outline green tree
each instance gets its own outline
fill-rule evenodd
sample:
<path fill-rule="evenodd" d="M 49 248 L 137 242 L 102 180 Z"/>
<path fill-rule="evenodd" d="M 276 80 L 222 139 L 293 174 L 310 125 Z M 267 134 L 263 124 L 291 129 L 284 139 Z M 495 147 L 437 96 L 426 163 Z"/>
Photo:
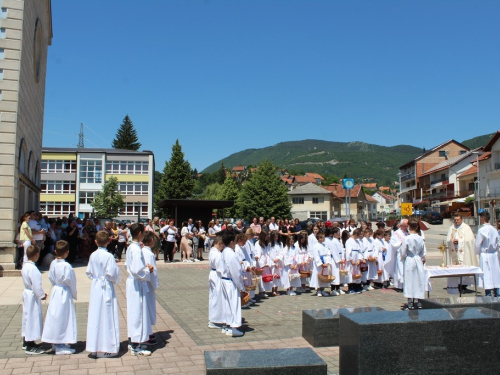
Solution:
<path fill-rule="evenodd" d="M 141 147 L 141 143 L 138 142 L 137 132 L 134 127 L 133 124 L 128 115 L 126 115 L 116 134 L 115 138 L 112 142 L 112 148 L 138 151 L 137 150 Z"/>
<path fill-rule="evenodd" d="M 225 217 L 236 217 L 236 204 L 239 192 L 238 186 L 234 180 L 231 176 L 227 176 L 222 187 L 221 195 L 220 200 L 235 200 L 235 206 L 225 209 Z"/>
<path fill-rule="evenodd" d="M 207 185 L 203 192 L 199 197 L 200 199 L 207 200 L 220 200 L 222 195 L 222 185 L 221 185 L 217 183 L 213 183 L 208 185 Z"/>
<path fill-rule="evenodd" d="M 279 217 L 290 217 L 291 203 L 288 196 L 288 190 L 282 182 L 277 173 L 276 168 L 267 159 L 258 165 L 258 170 L 251 176 L 243 186 L 237 200 L 238 215 L 248 220 L 255 216 L 263 216 L 267 218 L 272 216 Z"/>
<path fill-rule="evenodd" d="M 165 165 L 162 178 L 155 196 L 155 203 L 159 213 L 167 214 L 157 206 L 159 202 L 164 199 L 185 199 L 191 197 L 194 186 L 194 181 L 190 164 L 187 160 L 184 159 L 184 154 L 178 140 L 176 142 L 172 147 L 172 154 L 170 160 L 165 162 Z"/>
<path fill-rule="evenodd" d="M 320 182 L 322 186 L 327 186 L 334 183 L 339 183 L 339 179 L 337 176 L 333 175 L 326 175 L 325 177 L 324 175 L 324 180 Z"/>
<path fill-rule="evenodd" d="M 107 181 L 105 182 L 103 186 L 101 191 L 96 194 L 93 201 L 91 202 L 91 206 L 94 208 L 96 216 L 99 217 L 114 218 L 118 216 L 120 210 L 124 208 L 125 206 L 124 198 L 123 197 L 118 190 L 118 180 L 116 177 L 112 177 Z"/>
<path fill-rule="evenodd" d="M 216 172 L 216 182 L 222 185 L 225 182 L 226 178 L 226 169 L 223 162 L 221 162 L 221 164 L 219 168 Z"/>

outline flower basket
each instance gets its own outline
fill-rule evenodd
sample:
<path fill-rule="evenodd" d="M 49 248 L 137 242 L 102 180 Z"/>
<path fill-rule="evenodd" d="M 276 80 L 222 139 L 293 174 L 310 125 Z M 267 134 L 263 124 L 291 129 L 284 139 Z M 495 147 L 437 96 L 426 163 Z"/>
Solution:
<path fill-rule="evenodd" d="M 339 273 L 341 276 L 345 276 L 348 275 L 349 272 L 347 268 L 346 269 L 346 265 L 345 263 L 341 263 L 340 266 Z"/>
<path fill-rule="evenodd" d="M 289 279 L 292 280 L 299 279 L 301 277 L 300 273 L 296 272 L 298 273 L 290 273 L 289 275 Z"/>
<path fill-rule="evenodd" d="M 328 267 L 325 268 L 324 267 L 320 273 L 318 273 L 318 277 L 319 281 L 326 283 L 331 283 L 335 278 L 334 276 L 329 274 L 329 270 L 330 271 Z"/>
<path fill-rule="evenodd" d="M 258 268 L 260 269 L 255 269 L 255 271 L 254 271 L 257 276 L 259 276 L 263 275 L 264 269 L 262 268 Z"/>
<path fill-rule="evenodd" d="M 302 278 L 305 278 L 310 277 L 312 272 L 309 270 L 309 266 L 305 265 L 301 265 L 299 268 L 299 273 Z"/>
<path fill-rule="evenodd" d="M 258 279 L 254 272 L 251 277 L 247 275 L 249 274 L 247 272 L 244 277 L 244 282 L 246 291 L 252 291 L 256 290 Z"/>
<path fill-rule="evenodd" d="M 242 306 L 247 305 L 250 301 L 250 296 L 248 292 L 241 292 L 241 304 Z"/>
<path fill-rule="evenodd" d="M 352 269 L 352 279 L 355 280 L 361 279 L 362 276 L 360 271 L 360 267 L 358 266 L 353 266 Z"/>
<path fill-rule="evenodd" d="M 272 282 L 274 278 L 272 274 L 267 274 L 269 275 L 263 275 L 262 277 L 262 281 L 265 282 Z"/>

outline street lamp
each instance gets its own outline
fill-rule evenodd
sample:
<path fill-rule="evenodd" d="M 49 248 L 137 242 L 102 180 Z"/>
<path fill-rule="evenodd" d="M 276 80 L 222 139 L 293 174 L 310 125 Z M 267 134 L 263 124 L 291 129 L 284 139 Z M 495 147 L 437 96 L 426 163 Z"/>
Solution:
<path fill-rule="evenodd" d="M 138 211 L 137 215 L 138 215 L 137 223 L 140 223 L 140 216 L 141 202 L 137 201 L 139 202 L 136 202 L 137 209 Z"/>
<path fill-rule="evenodd" d="M 475 185 L 474 183 L 475 188 L 475 192 L 476 206 L 475 215 L 477 224 L 479 225 L 479 218 L 478 213 L 480 204 L 479 193 L 479 185 L 480 181 L 479 176 L 479 165 L 478 161 L 479 155 L 479 151 L 472 151 L 473 154 L 476 154 L 476 161 L 477 175 Z"/>

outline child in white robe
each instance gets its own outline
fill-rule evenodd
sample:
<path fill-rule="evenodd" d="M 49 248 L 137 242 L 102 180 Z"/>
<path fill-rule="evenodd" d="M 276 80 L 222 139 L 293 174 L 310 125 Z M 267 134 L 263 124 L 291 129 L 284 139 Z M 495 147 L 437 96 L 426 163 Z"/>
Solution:
<path fill-rule="evenodd" d="M 345 294 L 340 288 L 340 267 L 344 259 L 344 250 L 341 243 L 340 238 L 340 228 L 327 228 L 325 233 L 327 234 L 326 240 L 331 256 L 331 266 L 332 274 L 335 278 L 331 283 L 331 290 L 330 295 L 335 296 Z"/>
<path fill-rule="evenodd" d="M 283 249 L 284 273 L 283 277 L 287 277 L 289 281 L 289 285 L 287 293 L 288 295 L 295 296 L 297 292 L 294 292 L 293 288 L 300 288 L 301 284 L 300 275 L 298 269 L 299 267 L 297 258 L 298 254 L 297 248 L 295 246 L 295 240 L 293 235 L 289 235 L 291 236 L 286 237 L 286 245 Z"/>
<path fill-rule="evenodd" d="M 42 335 L 43 319 L 41 305 L 41 301 L 46 299 L 47 295 L 43 290 L 41 274 L 36 265 L 40 255 L 40 249 L 35 245 L 29 245 L 26 252 L 27 260 L 23 265 L 21 274 L 25 288 L 23 292 L 23 306 L 22 325 L 23 347 L 28 355 L 44 354 L 46 350 L 34 342 L 40 339 Z"/>
<path fill-rule="evenodd" d="M 53 286 L 51 291 L 50 302 L 47 310 L 45 323 L 42 336 L 42 342 L 54 344 L 55 355 L 65 355 L 72 354 L 76 351 L 68 346 L 77 342 L 77 328 L 75 307 L 73 300 L 77 300 L 76 277 L 73 268 L 65 260 L 69 254 L 69 244 L 65 241 L 58 241 L 55 246 L 56 259 L 51 264 L 49 272 L 49 280 Z"/>
<path fill-rule="evenodd" d="M 107 251 L 107 247 L 110 242 L 108 231 L 98 231 L 94 241 L 99 248 L 91 254 L 86 272 L 86 274 L 92 281 L 89 302 L 87 331 L 86 350 L 92 353 L 99 358 L 108 358 L 117 356 L 120 348 L 119 310 L 114 287 L 114 284 L 121 281 L 120 271 L 112 254 Z"/>
<path fill-rule="evenodd" d="M 360 275 L 360 263 L 364 261 L 361 245 L 359 241 L 359 237 L 361 236 L 361 229 L 358 228 L 353 230 L 351 237 L 347 240 L 345 245 L 346 253 L 346 260 L 350 262 L 351 282 L 348 287 L 349 289 L 348 294 L 354 294 L 362 292 L 361 283 L 361 278 L 355 278 L 355 275 Z"/>
<path fill-rule="evenodd" d="M 251 271 L 250 258 L 249 260 L 250 255 L 247 252 L 245 245 L 247 238 L 246 234 L 242 233 L 238 233 L 236 236 L 235 254 L 236 254 L 241 265 L 241 271 L 244 278 L 244 286 L 251 285 L 253 274 Z M 249 308 L 251 301 L 246 305 L 242 306 L 242 308 Z"/>
<path fill-rule="evenodd" d="M 209 274 L 209 309 L 208 313 L 209 317 L 208 327 L 212 329 L 220 328 L 221 329 L 224 322 L 224 314 L 222 301 L 221 284 L 221 278 L 220 273 L 217 272 L 218 265 L 221 257 L 221 253 L 224 248 L 221 237 L 217 236 L 214 240 L 209 253 L 209 263 L 211 270 Z"/>
<path fill-rule="evenodd" d="M 374 280 L 374 287 L 378 289 L 382 288 L 385 284 L 388 279 L 388 275 L 384 267 L 386 252 L 387 251 L 386 246 L 384 242 L 384 232 L 382 229 L 378 229 L 374 232 L 373 237 L 374 251 L 377 255 L 377 276 Z"/>
<path fill-rule="evenodd" d="M 273 263 L 270 255 L 269 236 L 266 232 L 262 231 L 259 235 L 259 240 L 255 244 L 255 252 L 256 268 L 263 269 L 263 275 L 259 278 L 262 282 L 259 284 L 260 296 L 262 298 L 267 297 L 265 293 L 267 291 L 271 291 L 273 287 L 273 280 L 268 281 L 264 281 L 265 277 L 269 277 L 269 275 L 272 275 L 272 271 Z"/>
<path fill-rule="evenodd" d="M 408 298 L 408 310 L 414 309 L 415 305 L 419 309 L 423 308 L 418 300 L 425 298 L 425 288 L 426 280 L 425 276 L 424 263 L 426 251 L 425 243 L 422 237 L 417 234 L 418 221 L 413 219 L 408 222 L 410 234 L 404 238 L 402 245 L 400 249 L 401 254 L 401 258 L 404 263 L 404 280 L 403 291 L 404 297 Z"/>
<path fill-rule="evenodd" d="M 255 236 L 254 230 L 250 228 L 245 232 L 247 240 L 245 244 L 245 250 L 249 260 L 248 265 L 251 268 L 252 274 L 255 270 L 255 250 L 253 241 L 252 241 Z M 256 302 L 255 297 L 255 290 L 251 290 L 249 293 L 250 295 L 251 300 L 250 301 L 252 305 Z M 261 282 L 261 278 L 257 278 L 257 282 Z"/>
<path fill-rule="evenodd" d="M 301 269 L 306 271 L 310 271 L 313 258 L 312 257 L 312 250 L 309 245 L 307 232 L 301 231 L 298 236 L 297 241 L 295 244 L 298 254 L 297 255 L 297 261 L 299 265 L 299 270 Z M 296 290 L 301 293 L 310 291 L 310 288 L 308 286 L 310 282 L 310 277 L 301 277 L 301 287 Z"/>
<path fill-rule="evenodd" d="M 318 276 L 320 273 L 326 275 L 330 275 L 330 269 L 331 255 L 327 246 L 326 246 L 324 233 L 320 232 L 317 232 L 316 237 L 317 241 L 314 246 L 313 253 L 313 263 L 311 279 L 310 286 L 316 289 L 317 295 L 318 297 L 329 296 L 324 290 L 325 287 L 330 287 L 329 283 L 324 282 L 319 280 Z"/>
<path fill-rule="evenodd" d="M 148 342 L 150 337 L 153 334 L 148 306 L 148 301 L 146 295 L 149 290 L 149 283 L 151 275 L 154 271 L 154 267 L 145 261 L 140 244 L 144 236 L 144 225 L 137 223 L 130 225 L 130 231 L 132 238 L 132 242 L 128 248 L 126 254 L 126 262 L 127 270 L 129 275 L 126 282 L 127 312 L 127 330 L 130 343 L 129 347 L 133 356 L 151 356 L 151 351 L 145 349 L 139 344 Z"/>
<path fill-rule="evenodd" d="M 499 297 L 500 287 L 500 267 L 498 247 L 500 239 L 497 232 L 490 223 L 490 214 L 486 211 L 482 211 L 479 215 L 481 225 L 477 233 L 475 244 L 475 253 L 479 255 L 479 264 L 484 273 L 479 276 L 479 283 L 485 290 L 485 296 Z"/>
<path fill-rule="evenodd" d="M 229 336 L 236 337 L 242 336 L 244 334 L 237 329 L 242 325 L 241 308 L 241 292 L 245 291 L 241 270 L 241 265 L 237 256 L 234 251 L 235 244 L 234 240 L 235 238 L 234 233 L 227 232 L 222 235 L 222 240 L 225 246 L 224 250 L 222 251 L 221 258 L 218 265 L 217 270 L 221 275 L 221 288 L 223 299 L 223 310 L 225 313 L 225 327 L 223 327 L 222 332 Z"/>
<path fill-rule="evenodd" d="M 282 280 L 281 278 L 282 274 L 282 270 L 284 267 L 282 255 L 282 246 L 279 240 L 279 235 L 277 231 L 272 231 L 270 235 L 270 240 L 269 244 L 270 250 L 270 257 L 272 261 L 272 271 L 273 277 L 272 286 L 272 296 L 279 296 L 278 289 L 282 285 Z M 284 287 L 288 288 L 287 283 Z"/>
<path fill-rule="evenodd" d="M 377 272 L 377 267 L 376 260 L 369 260 L 372 259 L 377 259 L 378 255 L 375 251 L 375 249 L 372 236 L 373 236 L 373 230 L 367 227 L 363 232 L 363 237 L 362 241 L 363 245 L 363 255 L 365 260 L 368 267 L 368 271 L 364 274 L 362 279 L 365 284 L 363 288 L 366 292 L 367 291 L 375 289 L 371 286 L 371 282 L 378 277 Z"/>
<path fill-rule="evenodd" d="M 154 247 L 155 241 L 155 236 L 154 232 L 149 231 L 145 231 L 143 240 L 142 241 L 143 245 L 142 250 L 143 254 L 146 264 L 149 264 L 153 266 L 153 271 L 150 275 L 150 278 L 148 282 L 148 289 L 149 289 L 146 293 L 147 304 L 150 315 L 151 324 L 152 326 L 156 325 L 156 295 L 155 291 L 159 288 L 159 284 L 158 273 L 156 265 L 156 256 L 151 249 Z M 157 343 L 155 334 L 151 334 L 148 341 L 147 345 L 154 345 Z"/>

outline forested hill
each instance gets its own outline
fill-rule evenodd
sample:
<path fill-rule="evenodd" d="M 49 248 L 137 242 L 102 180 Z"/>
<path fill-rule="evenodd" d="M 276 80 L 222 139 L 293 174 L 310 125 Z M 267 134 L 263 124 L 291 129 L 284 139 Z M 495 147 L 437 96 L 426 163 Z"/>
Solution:
<path fill-rule="evenodd" d="M 285 168 L 291 173 L 299 173 L 312 172 L 327 175 L 335 175 L 341 177 L 347 176 L 352 178 L 378 182 L 384 185 L 397 181 L 398 167 L 422 153 L 422 149 L 407 145 L 401 145 L 390 147 L 381 146 L 359 142 L 333 142 L 318 140 L 304 140 L 279 143 L 273 146 L 259 149 L 248 149 L 231 155 L 207 167 L 202 173 L 212 172 L 219 168 L 222 161 L 227 168 L 240 165 L 257 165 L 266 158 L 275 165 Z"/>
<path fill-rule="evenodd" d="M 423 149 L 408 145 L 400 145 L 388 147 L 360 142 L 334 142 L 318 140 L 303 140 L 279 143 L 273 146 L 259 149 L 247 149 L 231 155 L 207 167 L 202 173 L 213 172 L 220 167 L 222 161 L 227 168 L 240 165 L 249 165 L 256 166 L 262 161 L 267 159 L 279 167 L 285 168 L 292 174 L 311 172 L 327 175 L 335 175 L 341 178 L 347 176 L 355 179 L 359 182 L 372 181 L 382 185 L 391 184 L 397 180 L 398 167 L 423 153 Z M 474 148 L 486 145 L 492 135 L 488 134 L 463 141 L 462 143 L 470 148 Z"/>

